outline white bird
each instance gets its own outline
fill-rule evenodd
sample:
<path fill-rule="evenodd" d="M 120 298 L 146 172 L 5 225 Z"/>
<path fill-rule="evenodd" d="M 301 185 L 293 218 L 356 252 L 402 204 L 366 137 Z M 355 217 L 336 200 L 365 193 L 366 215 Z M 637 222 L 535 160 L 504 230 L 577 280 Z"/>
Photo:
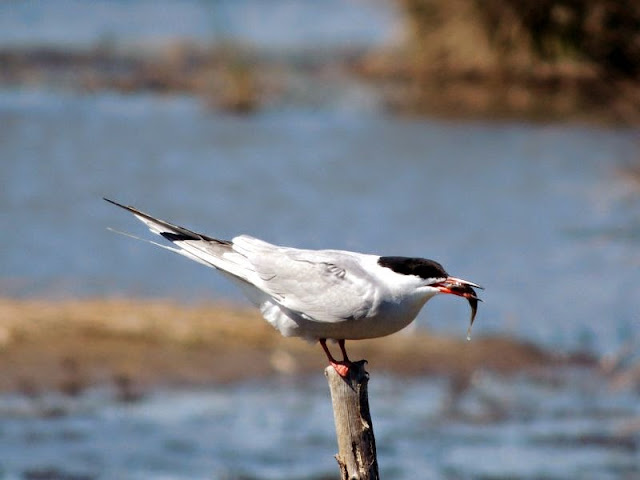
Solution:
<path fill-rule="evenodd" d="M 247 235 L 240 235 L 230 240 L 219 240 L 155 218 L 130 206 L 126 206 L 105 198 L 109 202 L 131 212 L 153 232 L 171 242 L 175 247 L 150 242 L 218 270 L 241 288 L 247 296 L 259 309 L 265 319 L 283 335 L 300 337 L 312 341 L 319 341 L 330 363 L 340 375 L 346 376 L 351 363 L 345 350 L 345 341 L 381 337 L 397 332 L 411 323 L 428 300 L 440 293 L 452 294 L 466 298 L 471 306 L 470 329 L 475 317 L 479 300 L 473 288 L 483 288 L 478 285 L 449 275 L 438 262 L 422 258 L 374 255 L 338 250 L 310 250 L 278 246 Z M 332 356 L 326 344 L 327 339 L 338 341 L 344 360 L 338 361 Z"/>

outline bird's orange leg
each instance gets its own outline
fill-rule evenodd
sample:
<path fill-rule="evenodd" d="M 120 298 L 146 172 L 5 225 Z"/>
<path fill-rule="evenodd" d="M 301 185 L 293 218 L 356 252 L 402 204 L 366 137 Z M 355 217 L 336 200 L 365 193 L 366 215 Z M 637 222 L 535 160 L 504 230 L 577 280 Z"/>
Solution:
<path fill-rule="evenodd" d="M 351 362 L 348 357 L 345 346 L 345 341 L 346 340 L 342 339 L 338 341 L 339 346 L 343 355 L 343 362 L 350 364 Z"/>
<path fill-rule="evenodd" d="M 349 369 L 351 362 L 348 358 L 345 348 L 345 340 L 339 340 L 339 345 L 341 350 L 343 354 L 343 360 L 339 361 L 335 360 L 331 354 L 326 344 L 326 339 L 319 339 L 320 343 L 331 365 L 341 377 L 345 377 L 348 375 Z"/>

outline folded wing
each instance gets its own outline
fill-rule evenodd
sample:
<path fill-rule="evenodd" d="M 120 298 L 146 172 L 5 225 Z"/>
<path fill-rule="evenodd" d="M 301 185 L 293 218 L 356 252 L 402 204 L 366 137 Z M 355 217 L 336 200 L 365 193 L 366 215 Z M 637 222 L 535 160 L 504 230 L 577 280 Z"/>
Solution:
<path fill-rule="evenodd" d="M 374 302 L 374 293 L 368 280 L 368 275 L 359 264 L 357 257 L 347 252 L 337 251 L 313 251 L 275 246 L 254 238 L 244 235 L 233 239 L 233 248 L 247 258 L 254 268 L 259 278 L 256 286 L 271 296 L 281 305 L 288 309 L 303 315 L 308 319 L 320 322 L 338 322 L 362 318 L 370 312 Z"/>

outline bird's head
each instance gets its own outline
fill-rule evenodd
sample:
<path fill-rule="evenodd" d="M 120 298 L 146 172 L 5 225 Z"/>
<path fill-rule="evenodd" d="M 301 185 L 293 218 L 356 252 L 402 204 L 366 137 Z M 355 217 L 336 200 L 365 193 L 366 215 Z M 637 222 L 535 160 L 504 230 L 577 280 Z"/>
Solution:
<path fill-rule="evenodd" d="M 450 276 L 442 266 L 442 265 L 435 261 L 421 258 L 399 257 L 380 257 L 378 262 L 381 266 L 389 268 L 398 274 L 409 275 L 420 278 L 420 288 L 425 290 L 429 298 L 440 293 L 451 294 L 462 297 L 467 299 L 471 308 L 471 317 L 467 336 L 470 338 L 470 331 L 476 316 L 478 304 L 481 300 L 474 289 L 484 289 L 481 286 L 466 280 Z"/>

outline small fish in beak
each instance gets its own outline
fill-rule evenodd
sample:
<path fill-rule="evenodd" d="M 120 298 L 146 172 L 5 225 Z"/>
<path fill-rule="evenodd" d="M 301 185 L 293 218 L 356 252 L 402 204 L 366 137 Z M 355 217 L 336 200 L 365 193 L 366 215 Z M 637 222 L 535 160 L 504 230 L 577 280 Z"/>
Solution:
<path fill-rule="evenodd" d="M 467 340 L 471 340 L 471 331 L 476 315 L 478 306 L 478 302 L 482 301 L 477 295 L 474 288 L 483 289 L 481 286 L 465 280 L 453 277 L 448 277 L 448 278 L 433 285 L 435 287 L 442 293 L 452 294 L 463 297 L 467 299 L 471 308 L 471 316 L 469 326 L 467 330 Z"/>

